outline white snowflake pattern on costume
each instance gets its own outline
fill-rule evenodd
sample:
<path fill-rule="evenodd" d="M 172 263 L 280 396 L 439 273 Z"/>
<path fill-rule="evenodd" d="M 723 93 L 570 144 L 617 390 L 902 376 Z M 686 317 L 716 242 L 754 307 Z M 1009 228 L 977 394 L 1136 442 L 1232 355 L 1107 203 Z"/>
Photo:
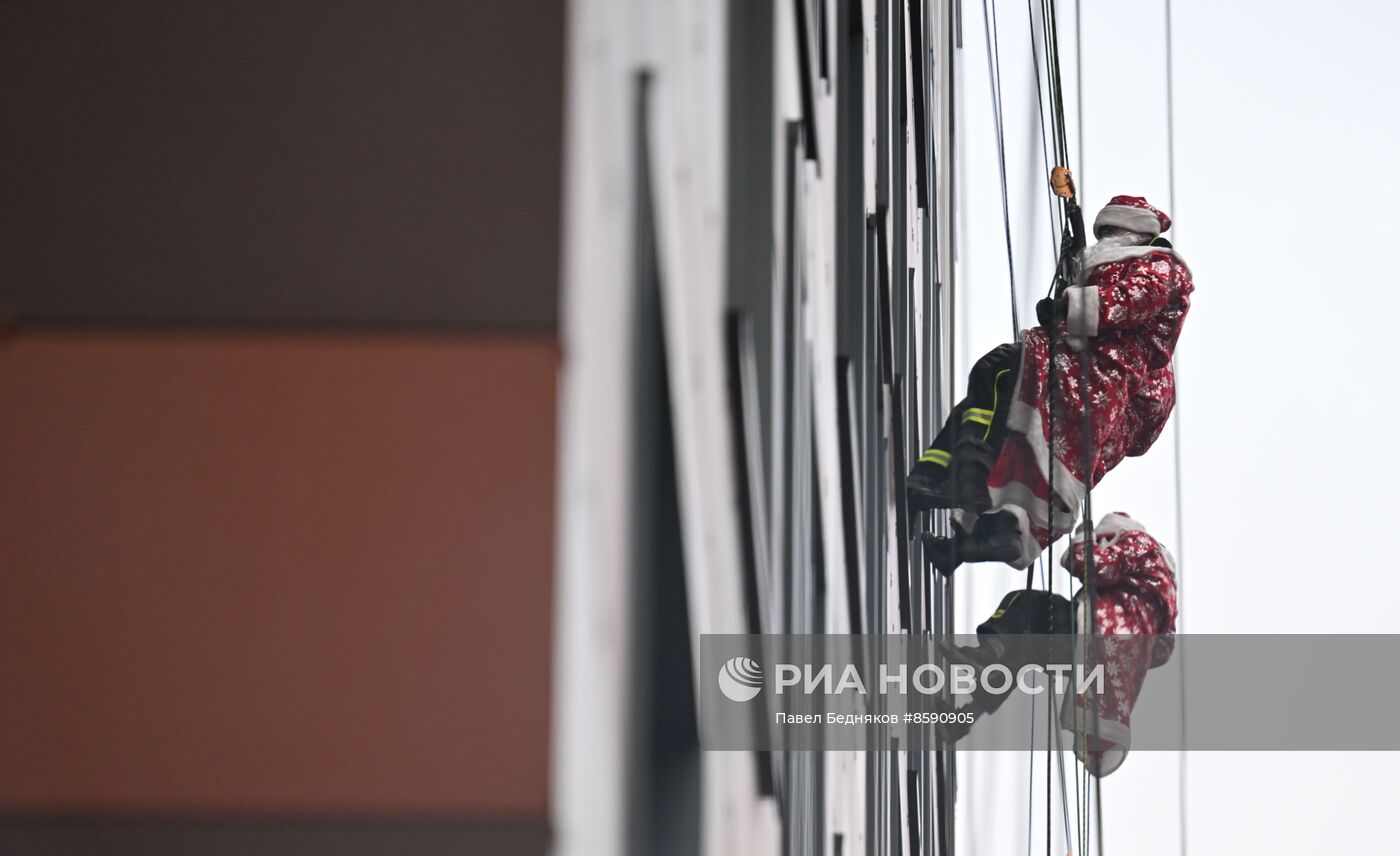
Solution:
<path fill-rule="evenodd" d="M 1173 651 L 1177 609 L 1176 588 L 1170 557 L 1165 548 L 1124 513 L 1108 514 L 1095 530 L 1092 547 L 1095 585 L 1095 632 L 1101 659 L 1109 676 L 1103 695 L 1095 702 L 1080 696 L 1071 698 L 1060 718 L 1065 727 L 1086 732 L 1093 725 L 1073 724 L 1076 716 L 1082 720 L 1085 706 L 1096 711 L 1101 727 L 1116 733 L 1130 733 L 1132 711 L 1150 669 L 1167 663 Z M 1088 566 L 1085 541 L 1077 536 L 1062 563 L 1071 574 L 1082 579 Z M 1087 589 L 1081 589 L 1080 598 L 1086 597 Z M 1127 742 L 1119 746 L 1126 753 Z"/>

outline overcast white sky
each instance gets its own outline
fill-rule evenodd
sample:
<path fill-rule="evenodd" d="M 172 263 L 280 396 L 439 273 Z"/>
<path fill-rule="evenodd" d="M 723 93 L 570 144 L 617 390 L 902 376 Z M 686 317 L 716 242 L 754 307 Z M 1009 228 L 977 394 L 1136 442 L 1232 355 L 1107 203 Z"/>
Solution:
<path fill-rule="evenodd" d="M 1193 633 L 1400 632 L 1400 573 L 1385 556 L 1399 464 L 1389 448 L 1392 332 L 1400 307 L 1400 278 L 1387 253 L 1399 237 L 1400 127 L 1392 91 L 1400 81 L 1400 13 L 1391 3 L 1175 0 L 1174 14 L 1177 171 L 1173 239 L 1192 269 L 1198 289 L 1178 352 L 1185 508 L 1181 611 L 1184 628 Z M 1400 802 L 1395 754 L 1193 753 L 1188 757 L 1188 850 L 1191 854 L 1393 852 L 1395 836 L 1386 823 Z M 1165 41 L 1163 0 L 1082 0 L 1085 145 L 1076 164 L 1088 219 L 1114 193 L 1141 195 L 1168 209 Z M 962 365 L 1010 336 L 1011 322 L 981 2 L 963 0 L 964 48 L 960 56 L 963 238 L 960 254 Z M 1003 0 L 997 7 L 1017 278 L 1024 326 L 1053 266 L 1032 80 L 1026 3 Z M 1178 757 L 1138 751 L 1103 785 L 1108 851 L 1141 855 L 1178 853 Z M 1013 854 L 1026 848 L 1026 756 L 1005 752 L 964 762 L 960 806 L 965 854 Z M 1176 548 L 1171 428 L 1146 458 L 1125 461 L 1094 493 L 1095 511 L 1127 510 Z M 1006 568 L 969 568 L 960 586 L 963 629 L 970 629 L 1020 577 Z M 1072 158 L 1077 160 L 1073 1 L 1058 0 Z M 1044 793 L 1036 793 L 1034 853 L 1043 847 Z"/>

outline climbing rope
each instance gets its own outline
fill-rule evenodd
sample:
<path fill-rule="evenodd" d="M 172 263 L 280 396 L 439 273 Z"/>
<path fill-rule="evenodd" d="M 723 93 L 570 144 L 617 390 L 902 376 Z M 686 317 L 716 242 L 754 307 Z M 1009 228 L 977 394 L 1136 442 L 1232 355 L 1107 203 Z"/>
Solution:
<path fill-rule="evenodd" d="M 1082 171 L 1085 163 L 1084 147 L 1085 143 L 1084 127 L 1083 66 L 1083 55 L 1082 48 L 1083 40 L 1081 6 L 1080 0 L 1075 0 L 1075 52 L 1076 74 L 1076 108 L 1078 155 L 1077 161 Z"/>
<path fill-rule="evenodd" d="M 1174 512 L 1177 540 L 1175 585 L 1178 607 L 1177 632 L 1182 632 L 1183 628 L 1180 607 L 1182 603 L 1182 570 L 1184 563 L 1184 529 L 1182 459 L 1182 420 L 1180 386 L 1174 358 L 1173 374 L 1177 379 L 1177 391 L 1173 439 L 1174 465 Z M 1176 193 L 1172 1 L 1165 0 L 1165 35 L 1168 197 L 1169 212 L 1177 213 Z M 1179 694 L 1180 748 L 1178 755 L 1178 773 L 1179 845 L 1182 856 L 1187 852 L 1187 824 L 1186 685 L 1186 652 L 1189 645 L 1178 646 L 1179 667 L 1182 678 Z M 1173 278 L 1177 268 L 1173 265 Z"/>
<path fill-rule="evenodd" d="M 1021 333 L 1015 275 L 1009 208 L 1009 195 L 1005 152 L 1004 129 L 995 4 L 994 0 L 983 0 L 984 26 L 989 77 L 991 84 L 996 133 L 1003 219 L 1010 290 L 1013 337 L 1016 342 L 1021 342 Z"/>
<path fill-rule="evenodd" d="M 1034 780 L 1034 761 L 1035 757 L 1034 744 L 1036 729 L 1035 723 L 1036 717 L 1035 705 L 1033 701 L 1030 707 L 1030 744 L 1031 748 L 1028 753 L 1027 798 L 1027 829 L 1026 852 L 1027 856 L 1031 856 L 1033 843 Z"/>
<path fill-rule="evenodd" d="M 1085 646 L 1085 664 L 1092 670 L 1095 652 L 1093 639 L 1097 636 L 1095 571 L 1093 554 L 1092 465 L 1092 390 L 1090 386 L 1088 349 L 1080 352 L 1081 395 L 1084 405 L 1082 428 L 1085 490 L 1083 511 L 1085 546 L 1083 571 L 1087 632 L 1083 634 Z M 1068 145 L 1059 55 L 1057 14 L 1054 0 L 1042 0 L 1053 131 L 1057 161 L 1061 164 L 1068 163 Z M 1083 806 L 1085 814 L 1079 850 L 1087 856 L 1090 844 L 1088 811 L 1091 800 L 1088 794 L 1090 771 L 1085 769 Z M 1100 776 L 1093 774 L 1093 801 L 1100 854 L 1103 848 L 1101 784 Z M 1077 211 L 1073 182 L 1065 175 L 1068 194 L 1062 194 L 1067 218 Z M 1076 716 L 1076 732 L 1088 760 L 1094 756 L 1080 728 L 1082 719 Z M 1051 470 L 1053 474 L 1054 425 L 1053 420 L 1054 385 L 1052 381 Z M 1098 716 L 1093 717 L 1093 747 L 1099 746 Z M 1097 698 L 1091 693 L 1086 706 L 1096 711 Z M 1056 351 L 1053 341 L 1051 346 L 1050 369 L 1054 370 Z M 1052 485 L 1050 521 L 1053 531 L 1053 489 Z M 1062 254 L 1062 267 L 1066 264 Z"/>
<path fill-rule="evenodd" d="M 1049 207 L 1049 221 L 1051 228 L 1052 248 L 1054 244 L 1054 235 L 1062 232 L 1063 226 L 1062 219 L 1057 221 L 1058 211 L 1050 161 L 1050 150 L 1046 135 L 1045 111 L 1040 68 L 1040 54 L 1037 43 L 1033 0 L 1027 0 L 1027 7 L 1032 59 L 1036 88 L 1037 112 L 1039 118 L 1042 155 L 1047 187 L 1047 200 Z"/>
<path fill-rule="evenodd" d="M 1071 222 L 1077 238 L 1083 238 L 1073 177 L 1064 165 L 1069 161 L 1058 39 L 1058 24 L 1054 0 L 1041 0 L 1042 35 L 1047 72 L 1051 120 L 1051 136 L 1057 165 L 1050 175 L 1051 191 L 1061 202 L 1059 263 L 1050 296 L 1055 298 L 1083 272 L 1073 270 L 1073 255 L 1076 250 L 1069 241 Z M 1082 423 L 1085 490 L 1083 512 L 1085 535 L 1084 580 L 1083 594 L 1088 632 L 1080 634 L 1085 647 L 1084 663 L 1091 666 L 1096 628 L 1096 593 L 1093 555 L 1092 466 L 1092 391 L 1090 387 L 1088 351 L 1080 351 L 1081 394 L 1084 404 Z M 1091 803 L 1096 813 L 1099 846 L 1102 853 L 1102 802 L 1098 775 L 1092 776 L 1094 793 L 1090 798 L 1090 769 L 1076 766 L 1076 815 L 1079 851 L 1087 856 L 1091 840 L 1089 813 Z M 1053 535 L 1049 553 L 1053 564 L 1053 537 L 1056 494 L 1054 487 L 1058 375 L 1057 370 L 1057 325 L 1050 325 L 1048 378 L 1050 458 L 1047 468 L 1049 523 Z M 1084 719 L 1089 713 L 1076 705 L 1076 738 L 1086 750 L 1086 760 L 1091 760 Z M 1079 143 L 1082 153 L 1082 60 L 1076 40 L 1080 124 Z M 1034 13 L 1030 14 L 1034 61 L 1036 65 L 1039 102 L 1039 60 L 1034 51 Z M 1099 745 L 1098 716 L 1093 717 L 1094 747 Z M 1081 34 L 1079 7 L 1076 1 L 1076 34 Z M 1086 706 L 1094 710 L 1098 700 L 1091 695 Z M 1051 846 L 1047 833 L 1047 854 Z M 1044 136 L 1042 109 L 1042 141 Z"/>
<path fill-rule="evenodd" d="M 1067 169 L 1058 165 L 1052 171 L 1050 146 L 1046 134 L 1045 100 L 1042 93 L 1041 54 L 1038 45 L 1034 0 L 1027 0 L 1028 27 L 1036 88 L 1037 113 L 1039 120 L 1043 163 L 1045 174 L 1052 252 L 1058 257 L 1061 249 L 1054 236 L 1060 235 L 1062 243 L 1065 225 L 1063 207 L 1056 204 L 1057 198 L 1074 195 L 1072 180 Z M 1052 856 L 1053 802 L 1052 767 L 1058 766 L 1059 774 L 1061 812 L 1065 833 L 1065 841 L 1069 840 L 1069 807 L 1065 788 L 1064 759 L 1055 722 L 1055 706 L 1053 692 L 1047 699 L 1047 738 L 1046 756 L 1045 854 Z M 1049 549 L 1049 560 L 1042 559 L 1042 584 L 1049 595 L 1054 593 L 1053 541 Z M 1049 468 L 1049 496 L 1053 499 L 1053 461 Z M 1040 32 L 1043 39 L 1045 31 L 1042 8 L 1042 25 Z M 1053 440 L 1053 413 L 1051 414 L 1051 428 Z M 1048 563 L 1049 574 L 1043 570 Z"/>
<path fill-rule="evenodd" d="M 934 826 L 934 835 L 928 837 L 926 847 L 931 852 L 951 856 L 955 846 L 953 823 L 956 805 L 957 763 L 956 754 L 949 745 L 936 740 L 934 751 L 924 757 L 931 758 L 936 789 L 931 818 L 925 820 Z M 959 4 L 948 4 L 945 47 L 948 57 L 946 68 L 948 97 L 946 105 L 948 128 L 947 136 L 948 148 L 944 155 L 948 169 L 948 237 L 950 254 L 955 257 L 958 233 L 956 169 L 950 167 L 957 163 L 957 110 L 956 49 L 961 48 Z M 957 377 L 957 264 L 949 263 L 949 280 L 946 284 L 948 320 L 947 375 L 950 386 Z M 932 585 L 942 585 L 942 595 L 936 627 L 945 635 L 952 635 L 954 615 L 954 588 L 952 576 L 941 579 L 942 574 L 928 574 L 926 592 L 932 597 Z M 947 535 L 952 534 L 946 515 L 935 515 L 934 531 Z M 934 212 L 938 209 L 938 190 L 933 186 L 930 195 Z M 932 184 L 937 182 L 937 168 L 931 170 Z M 931 156 L 937 157 L 934 145 L 930 145 Z M 926 97 L 928 92 L 920 92 L 918 97 Z M 939 247 L 935 236 L 934 247 Z"/>
<path fill-rule="evenodd" d="M 1076 195 L 1072 176 L 1067 168 L 1059 165 L 1067 162 L 1067 145 L 1063 114 L 1063 99 L 1059 84 L 1057 40 L 1052 40 L 1049 22 L 1053 20 L 1053 13 L 1045 3 L 1041 3 L 1041 25 L 1038 38 L 1034 5 L 1028 0 L 1027 9 L 1044 167 L 1046 180 L 1053 251 L 1057 258 L 1057 271 L 1050 289 L 1051 296 L 1057 296 L 1071 281 L 1073 274 L 1071 268 L 1073 249 L 1067 233 L 1069 216 Z M 1066 841 L 1070 839 L 1069 809 L 1064 771 L 1063 749 L 1058 747 L 1058 730 L 1055 726 L 1054 699 L 1047 698 L 1046 797 L 1046 820 L 1045 843 L 1047 856 L 1052 853 L 1053 805 L 1052 765 L 1057 758 L 1060 776 L 1060 798 Z M 1055 501 L 1055 465 L 1053 453 L 1056 435 L 1056 400 L 1057 376 L 1055 358 L 1058 348 L 1056 327 L 1051 323 L 1049 331 L 1048 369 L 1050 448 L 1046 471 L 1052 532 Z M 1050 168 L 1051 144 L 1046 135 L 1046 113 L 1042 85 L 1050 89 L 1053 146 L 1057 163 L 1054 169 Z M 1042 558 L 1042 584 L 1048 593 L 1053 593 L 1054 554 L 1053 537 L 1049 549 L 1050 572 L 1047 578 Z M 1044 85 L 1040 74 L 1041 51 L 1036 44 L 1043 41 L 1043 53 L 1048 65 Z M 1079 772 L 1076 766 L 1076 819 L 1078 823 Z M 1028 570 L 1027 589 L 1033 586 L 1032 578 Z"/>
<path fill-rule="evenodd" d="M 1092 500 L 1093 464 L 1091 456 L 1093 431 L 1092 414 L 1092 393 L 1090 377 L 1089 351 L 1087 347 L 1081 351 L 1081 393 L 1083 397 L 1083 448 L 1085 489 L 1083 525 L 1085 552 L 1083 570 L 1087 592 L 1087 619 L 1088 629 L 1085 635 L 1088 654 L 1086 665 L 1091 675 L 1098 658 L 1098 650 L 1095 641 L 1098 635 L 1096 605 L 1096 578 Z M 1090 688 L 1086 705 L 1092 713 L 1093 743 L 1087 746 L 1085 752 L 1086 758 L 1092 760 L 1094 747 L 1102 751 L 1098 698 L 1097 692 Z M 1103 851 L 1101 783 L 1102 772 L 1096 768 L 1093 777 L 1096 834 L 1100 855 Z"/>
<path fill-rule="evenodd" d="M 1050 100 L 1054 123 L 1053 128 L 1056 147 L 1056 161 L 1061 164 L 1069 163 L 1068 142 L 1065 124 L 1058 38 L 1058 26 L 1054 0 L 1042 0 L 1044 30 L 1047 43 L 1046 55 L 1050 86 Z"/>

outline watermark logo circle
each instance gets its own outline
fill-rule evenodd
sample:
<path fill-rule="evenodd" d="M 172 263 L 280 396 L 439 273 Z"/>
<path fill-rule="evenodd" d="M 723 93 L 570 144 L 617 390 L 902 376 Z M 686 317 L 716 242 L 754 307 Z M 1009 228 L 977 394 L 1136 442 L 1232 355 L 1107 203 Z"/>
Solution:
<path fill-rule="evenodd" d="M 745 702 L 753 699 L 761 692 L 763 681 L 762 668 L 753 660 L 746 657 L 735 657 L 725 662 L 718 675 L 718 684 L 723 694 L 732 701 Z"/>

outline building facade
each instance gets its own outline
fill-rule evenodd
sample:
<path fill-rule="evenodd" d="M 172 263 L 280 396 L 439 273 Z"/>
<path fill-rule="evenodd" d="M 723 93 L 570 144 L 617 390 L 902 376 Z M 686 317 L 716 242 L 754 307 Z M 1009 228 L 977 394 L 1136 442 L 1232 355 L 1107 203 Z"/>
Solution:
<path fill-rule="evenodd" d="M 945 522 L 907 519 L 902 479 L 949 406 L 953 365 L 953 60 L 958 37 L 957 4 L 910 2 L 675 3 L 584 0 L 571 8 L 564 221 L 560 464 L 552 803 L 559 853 L 948 853 L 957 773 L 951 751 L 778 753 L 699 752 L 693 694 L 715 678 L 695 673 L 689 654 L 705 633 L 947 633 L 954 592 L 922 559 L 913 532 Z"/>

